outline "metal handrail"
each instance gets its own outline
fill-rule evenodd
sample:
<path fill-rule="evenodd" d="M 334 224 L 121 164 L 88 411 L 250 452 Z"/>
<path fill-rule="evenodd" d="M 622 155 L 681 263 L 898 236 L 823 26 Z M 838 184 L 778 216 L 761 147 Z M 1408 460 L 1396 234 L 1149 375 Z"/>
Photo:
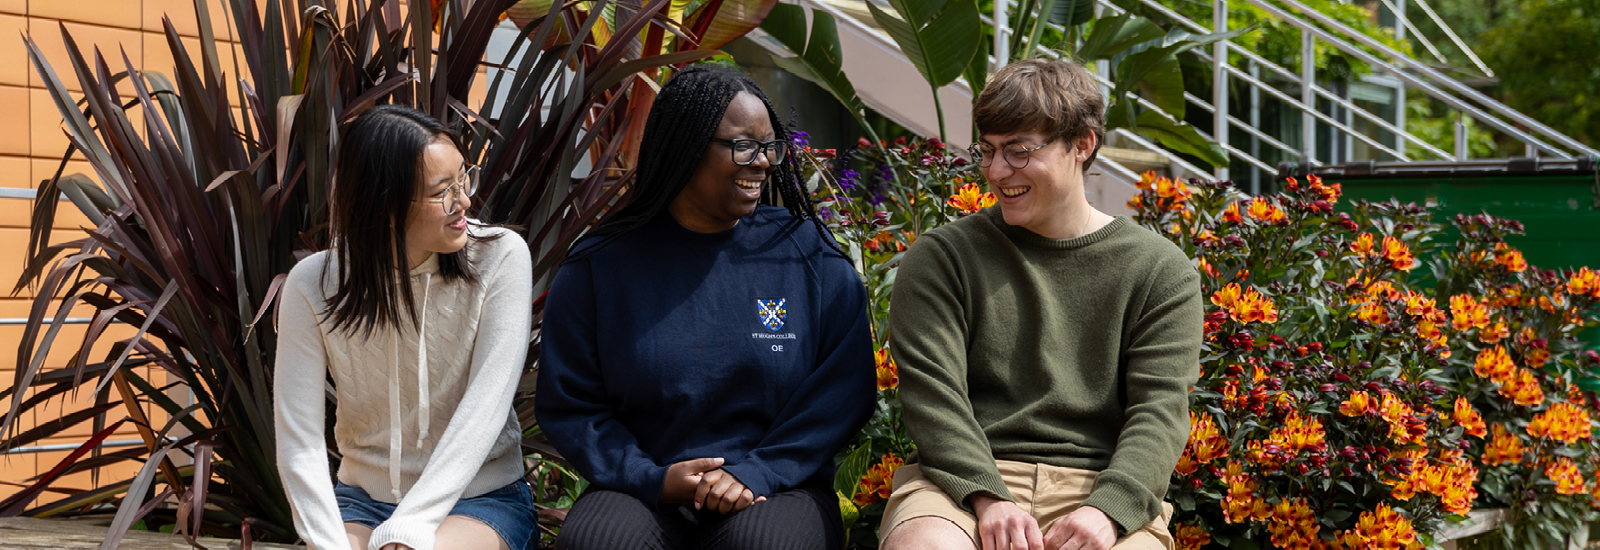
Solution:
<path fill-rule="evenodd" d="M 1277 0 L 1306 16 L 1347 36 L 1368 47 L 1404 62 L 1407 68 L 1442 84 L 1447 88 L 1479 103 L 1517 123 L 1533 129 L 1564 146 L 1588 155 L 1600 155 L 1597 151 L 1509 107 L 1394 50 L 1330 17 L 1293 0 Z M 1262 0 L 1243 0 L 1246 2 L 1307 32 L 1364 62 L 1382 67 L 1387 71 L 1457 109 L 1526 143 L 1567 159 L 1573 156 L 1503 122 L 1412 75 L 1359 48 L 1355 47 L 1329 32 L 1299 20 L 1280 9 Z"/>
<path fill-rule="evenodd" d="M 1369 53 L 1347 43 L 1335 36 L 1260 0 L 1244 0 L 1284 21 L 1402 80 L 1402 90 L 1407 83 L 1460 111 L 1526 144 L 1562 158 L 1571 158 L 1569 154 L 1493 116 Z M 1373 49 L 1403 61 L 1429 78 L 1444 83 L 1446 88 L 1488 106 L 1492 110 L 1539 132 L 1564 146 L 1595 155 L 1591 149 L 1439 73 L 1316 11 L 1291 0 L 1285 4 Z M 1307 88 L 1316 96 L 1324 97 L 1341 107 L 1437 157 L 1448 160 L 1461 160 L 1330 91 L 1313 83 L 1304 83 L 1302 78 L 1231 41 L 1226 41 L 1226 49 L 1268 68 L 1291 82 Z M 1140 4 L 1195 32 L 1207 32 L 1211 30 L 1154 0 L 1137 0 Z M 1326 123 L 1328 118 L 1310 114 L 1320 112 L 1302 100 L 1285 100 L 1291 107 Z M 1272 89 L 1268 85 L 1247 77 L 1244 72 L 1222 61 L 1228 74 L 1241 77 L 1257 89 Z M 1373 144 L 1365 135 L 1338 124 L 1333 127 L 1346 135 Z M 1118 14 L 1126 10 L 1108 0 L 1098 0 L 1100 5 Z M 1385 146 L 1377 147 L 1400 159 L 1407 159 L 1404 155 Z M 1201 59 L 1216 63 L 1215 57 L 1196 50 Z M 1186 99 L 1200 105 L 1206 103 L 1186 93 Z M 1215 115 L 1215 107 L 1206 110 Z"/>

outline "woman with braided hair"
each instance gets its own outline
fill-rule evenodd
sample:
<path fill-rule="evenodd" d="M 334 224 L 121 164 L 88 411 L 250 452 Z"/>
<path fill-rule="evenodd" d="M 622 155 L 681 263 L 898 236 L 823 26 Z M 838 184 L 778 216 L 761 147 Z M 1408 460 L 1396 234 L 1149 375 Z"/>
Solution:
<path fill-rule="evenodd" d="M 631 202 L 577 243 L 550 288 L 543 324 L 537 419 L 552 444 L 591 484 L 567 516 L 556 547 L 570 549 L 641 549 L 840 548 L 843 528 L 832 484 L 834 454 L 863 426 L 874 404 L 874 369 L 863 284 L 818 218 L 802 188 L 790 138 L 760 86 L 735 69 L 699 64 L 675 74 L 660 91 L 647 122 Z"/>

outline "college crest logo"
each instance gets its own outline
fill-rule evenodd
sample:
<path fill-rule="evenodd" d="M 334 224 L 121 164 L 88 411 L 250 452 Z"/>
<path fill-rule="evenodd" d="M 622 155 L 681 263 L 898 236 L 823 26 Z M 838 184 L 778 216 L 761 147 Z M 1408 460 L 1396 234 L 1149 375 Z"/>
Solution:
<path fill-rule="evenodd" d="M 772 332 L 777 332 L 782 328 L 786 319 L 785 299 L 781 298 L 777 299 L 757 299 L 758 311 L 758 315 L 762 324 Z"/>

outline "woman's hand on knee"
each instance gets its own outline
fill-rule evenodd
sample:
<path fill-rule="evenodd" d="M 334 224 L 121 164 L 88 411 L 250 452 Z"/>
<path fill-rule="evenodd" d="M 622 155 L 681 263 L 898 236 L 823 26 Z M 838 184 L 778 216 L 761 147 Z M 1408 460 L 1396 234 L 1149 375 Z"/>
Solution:
<path fill-rule="evenodd" d="M 717 469 L 724 463 L 724 459 L 719 457 L 688 460 L 672 464 L 667 470 L 658 502 L 665 504 L 686 504 L 692 502 L 699 503 L 696 492 L 705 473 Z"/>
<path fill-rule="evenodd" d="M 726 514 L 742 510 L 756 502 L 764 501 L 765 497 L 755 497 L 751 491 L 734 476 L 724 470 L 719 469 L 704 473 L 695 492 L 695 505 L 697 509 L 707 509 Z"/>

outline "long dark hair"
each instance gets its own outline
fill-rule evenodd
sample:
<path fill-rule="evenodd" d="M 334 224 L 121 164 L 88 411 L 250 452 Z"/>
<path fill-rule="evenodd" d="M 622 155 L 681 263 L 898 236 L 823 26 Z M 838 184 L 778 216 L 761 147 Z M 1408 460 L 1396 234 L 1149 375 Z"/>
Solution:
<path fill-rule="evenodd" d="M 427 146 L 443 138 L 459 148 L 460 137 L 438 121 L 415 109 L 398 105 L 380 105 L 360 115 L 345 128 L 337 157 L 331 219 L 332 248 L 338 262 L 337 291 L 326 301 L 334 330 L 368 333 L 379 326 L 399 326 L 402 319 L 415 323 L 415 299 L 405 270 L 407 245 L 406 224 L 422 179 L 422 157 Z M 469 238 L 467 248 L 438 257 L 441 275 L 447 280 L 476 281 L 478 277 L 468 257 L 475 238 Z"/>
<path fill-rule="evenodd" d="M 662 88 L 652 106 L 642 138 L 636 180 L 629 192 L 631 198 L 627 204 L 593 230 L 569 256 L 569 261 L 583 257 L 656 218 L 685 187 L 698 168 L 702 157 L 733 98 L 740 92 L 746 92 L 760 99 L 767 111 L 776 139 L 790 141 L 792 136 L 779 118 L 769 98 L 754 80 L 735 69 L 709 63 L 689 67 L 674 74 Z M 799 175 L 797 155 L 790 155 L 770 176 L 762 191 L 761 204 L 782 205 L 797 219 L 811 221 L 825 242 L 837 252 L 839 248 L 831 233 L 822 222 L 802 187 Z"/>

